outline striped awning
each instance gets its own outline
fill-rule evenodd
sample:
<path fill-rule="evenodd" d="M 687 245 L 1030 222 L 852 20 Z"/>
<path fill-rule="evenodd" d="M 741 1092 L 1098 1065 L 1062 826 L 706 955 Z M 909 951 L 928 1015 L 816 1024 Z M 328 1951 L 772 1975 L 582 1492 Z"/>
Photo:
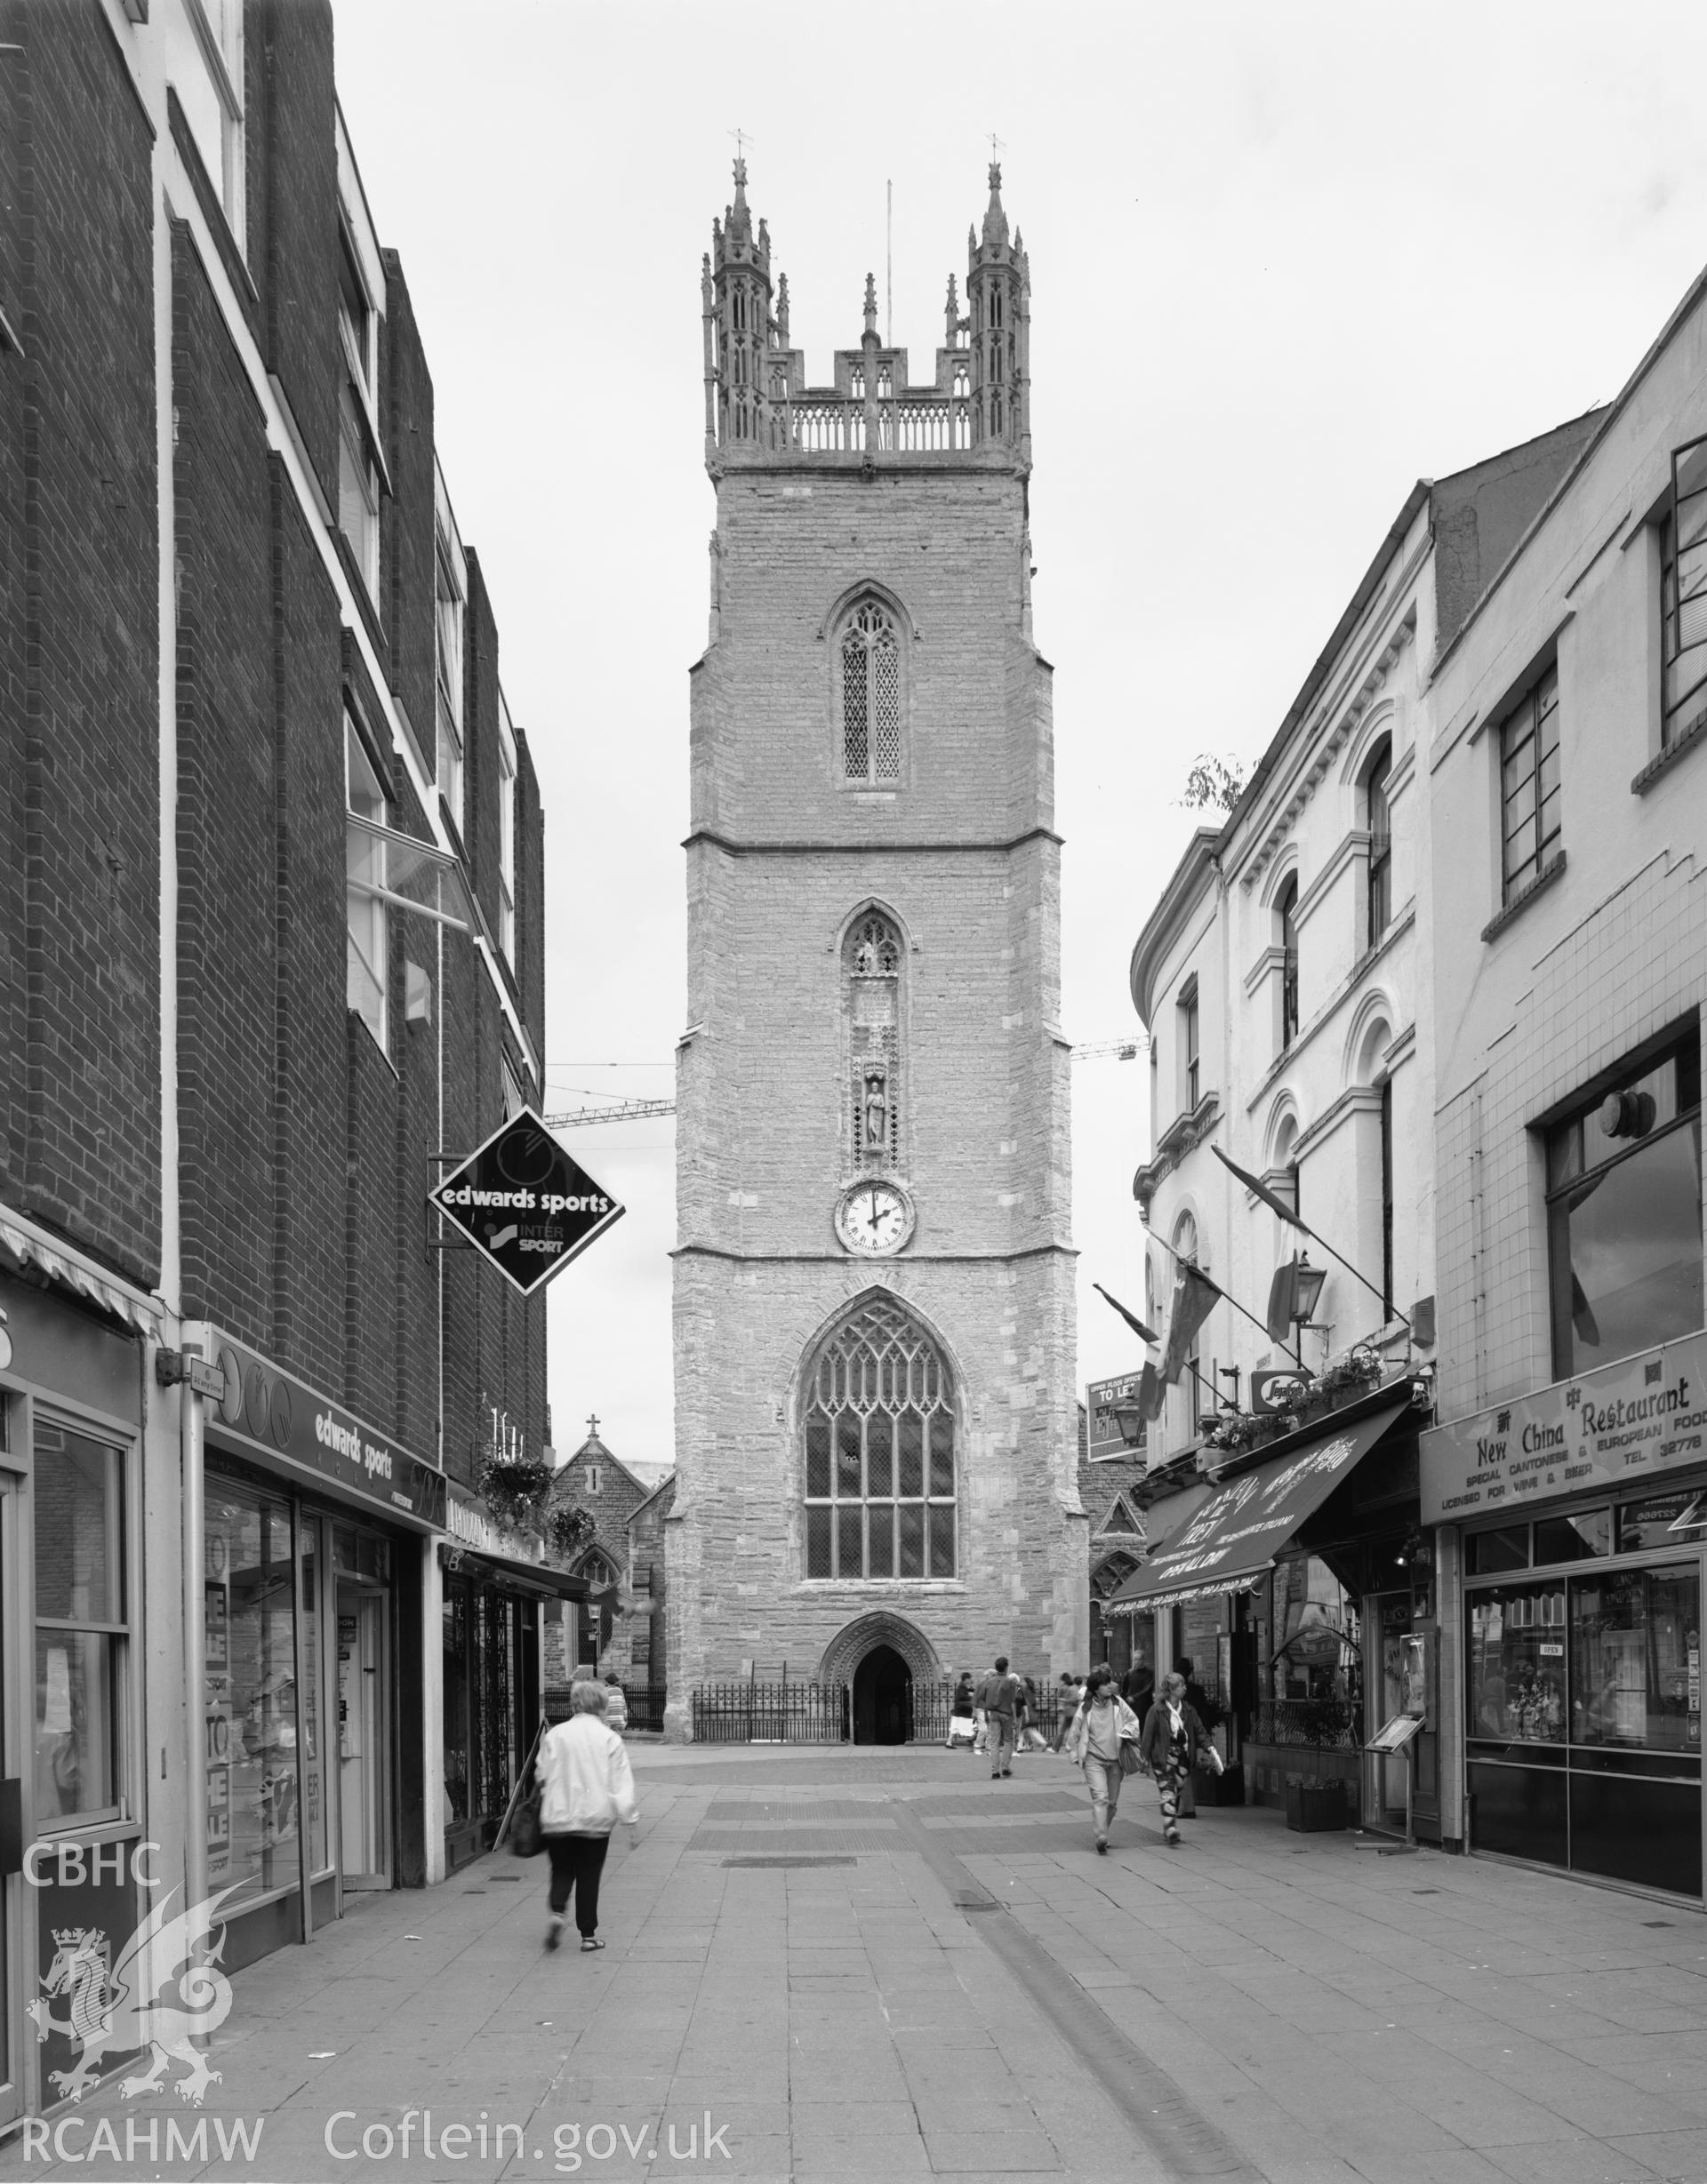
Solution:
<path fill-rule="evenodd" d="M 0 1244 L 20 1266 L 35 1268 L 44 1277 L 114 1316 L 145 1337 L 159 1340 L 162 1324 L 160 1310 L 148 1303 L 71 1247 L 47 1238 L 10 1216 L 0 1214 Z"/>

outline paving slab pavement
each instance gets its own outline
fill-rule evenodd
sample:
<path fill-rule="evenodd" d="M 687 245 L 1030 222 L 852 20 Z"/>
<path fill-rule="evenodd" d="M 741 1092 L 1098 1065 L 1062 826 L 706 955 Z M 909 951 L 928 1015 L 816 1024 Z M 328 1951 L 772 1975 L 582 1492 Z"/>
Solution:
<path fill-rule="evenodd" d="M 1065 1762 L 1032 1755 L 1002 1784 L 958 1753 L 635 1747 L 643 1826 L 613 1846 L 602 1897 L 605 1952 L 543 1952 L 543 1868 L 491 1857 L 430 1892 L 364 1898 L 314 1941 L 234 1975 L 234 2007 L 209 2056 L 220 2079 L 200 2110 L 163 2092 L 126 2100 L 116 2080 L 0 2148 L 0 2175 L 318 2180 L 370 2174 L 490 2180 L 556 2177 L 890 2180 L 933 2176 L 1158 2184 L 1198 2177 L 1263 2184 L 1707 2184 L 1707 1918 L 1688 1910 L 1513 1867 L 1429 1853 L 1389 1860 L 1362 1837 L 1289 1836 L 1272 1812 L 1206 1809 L 1177 1852 L 1163 1845 L 1151 1797 L 1128 1796 L 1108 1858 L 1094 1857 L 1080 1784 Z"/>

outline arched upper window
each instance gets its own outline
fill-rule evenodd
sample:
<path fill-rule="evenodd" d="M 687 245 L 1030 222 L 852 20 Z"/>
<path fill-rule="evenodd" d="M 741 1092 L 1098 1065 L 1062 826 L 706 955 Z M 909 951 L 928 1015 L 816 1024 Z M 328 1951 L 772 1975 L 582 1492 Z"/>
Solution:
<path fill-rule="evenodd" d="M 933 1340 L 894 1299 L 870 1297 L 824 1341 L 810 1373 L 805 1405 L 806 1576 L 810 1579 L 918 1580 L 952 1578 L 957 1567 L 955 1434 L 951 1377 Z"/>
<path fill-rule="evenodd" d="M 1391 824 L 1387 789 L 1391 761 L 1390 739 L 1382 738 L 1366 772 L 1364 783 L 1365 820 L 1370 836 L 1367 945 L 1373 948 L 1384 934 L 1391 915 Z"/>
<path fill-rule="evenodd" d="M 901 776 L 902 647 L 894 617 L 881 601 L 870 596 L 859 601 L 843 625 L 838 644 L 840 755 L 843 778 L 853 785 L 878 785 L 898 781 Z"/>
<path fill-rule="evenodd" d="M 899 1164 L 902 1110 L 900 1028 L 902 941 L 893 922 L 874 909 L 855 919 L 844 947 L 844 1004 L 848 1033 L 851 1105 L 851 1144 L 854 1165 L 862 1170 L 894 1168 Z"/>
<path fill-rule="evenodd" d="M 1274 904 L 1278 942 L 1282 953 L 1279 1044 L 1283 1050 L 1290 1046 L 1299 1028 L 1299 967 L 1296 916 L 1298 896 L 1296 875 L 1287 877 Z"/>

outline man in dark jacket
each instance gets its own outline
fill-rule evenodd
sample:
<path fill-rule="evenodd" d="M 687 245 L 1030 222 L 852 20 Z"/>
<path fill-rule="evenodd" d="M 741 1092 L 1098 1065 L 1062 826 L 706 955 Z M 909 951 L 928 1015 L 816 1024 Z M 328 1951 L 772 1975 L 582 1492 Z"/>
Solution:
<path fill-rule="evenodd" d="M 997 1656 L 993 1671 L 981 1687 L 977 1698 L 985 1709 L 988 1726 L 988 1748 L 993 1779 L 1008 1777 L 1015 1748 L 1017 1716 L 1022 1693 L 1021 1678 L 1009 1673 L 1007 1656 Z"/>

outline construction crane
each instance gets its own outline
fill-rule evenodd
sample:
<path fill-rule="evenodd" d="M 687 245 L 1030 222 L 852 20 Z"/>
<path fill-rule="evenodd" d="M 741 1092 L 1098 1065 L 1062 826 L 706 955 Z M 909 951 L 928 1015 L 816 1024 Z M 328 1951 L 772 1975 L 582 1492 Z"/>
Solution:
<path fill-rule="evenodd" d="M 676 1100 L 635 1098 L 599 1103 L 572 1111 L 550 1115 L 541 1118 L 549 1128 L 564 1128 L 674 1115 L 677 1108 Z M 1127 1038 L 1097 1044 L 1073 1046 L 1070 1057 L 1075 1060 L 1111 1058 L 1125 1060 L 1134 1059 L 1150 1045 L 1148 1036 L 1141 1033 Z"/>

